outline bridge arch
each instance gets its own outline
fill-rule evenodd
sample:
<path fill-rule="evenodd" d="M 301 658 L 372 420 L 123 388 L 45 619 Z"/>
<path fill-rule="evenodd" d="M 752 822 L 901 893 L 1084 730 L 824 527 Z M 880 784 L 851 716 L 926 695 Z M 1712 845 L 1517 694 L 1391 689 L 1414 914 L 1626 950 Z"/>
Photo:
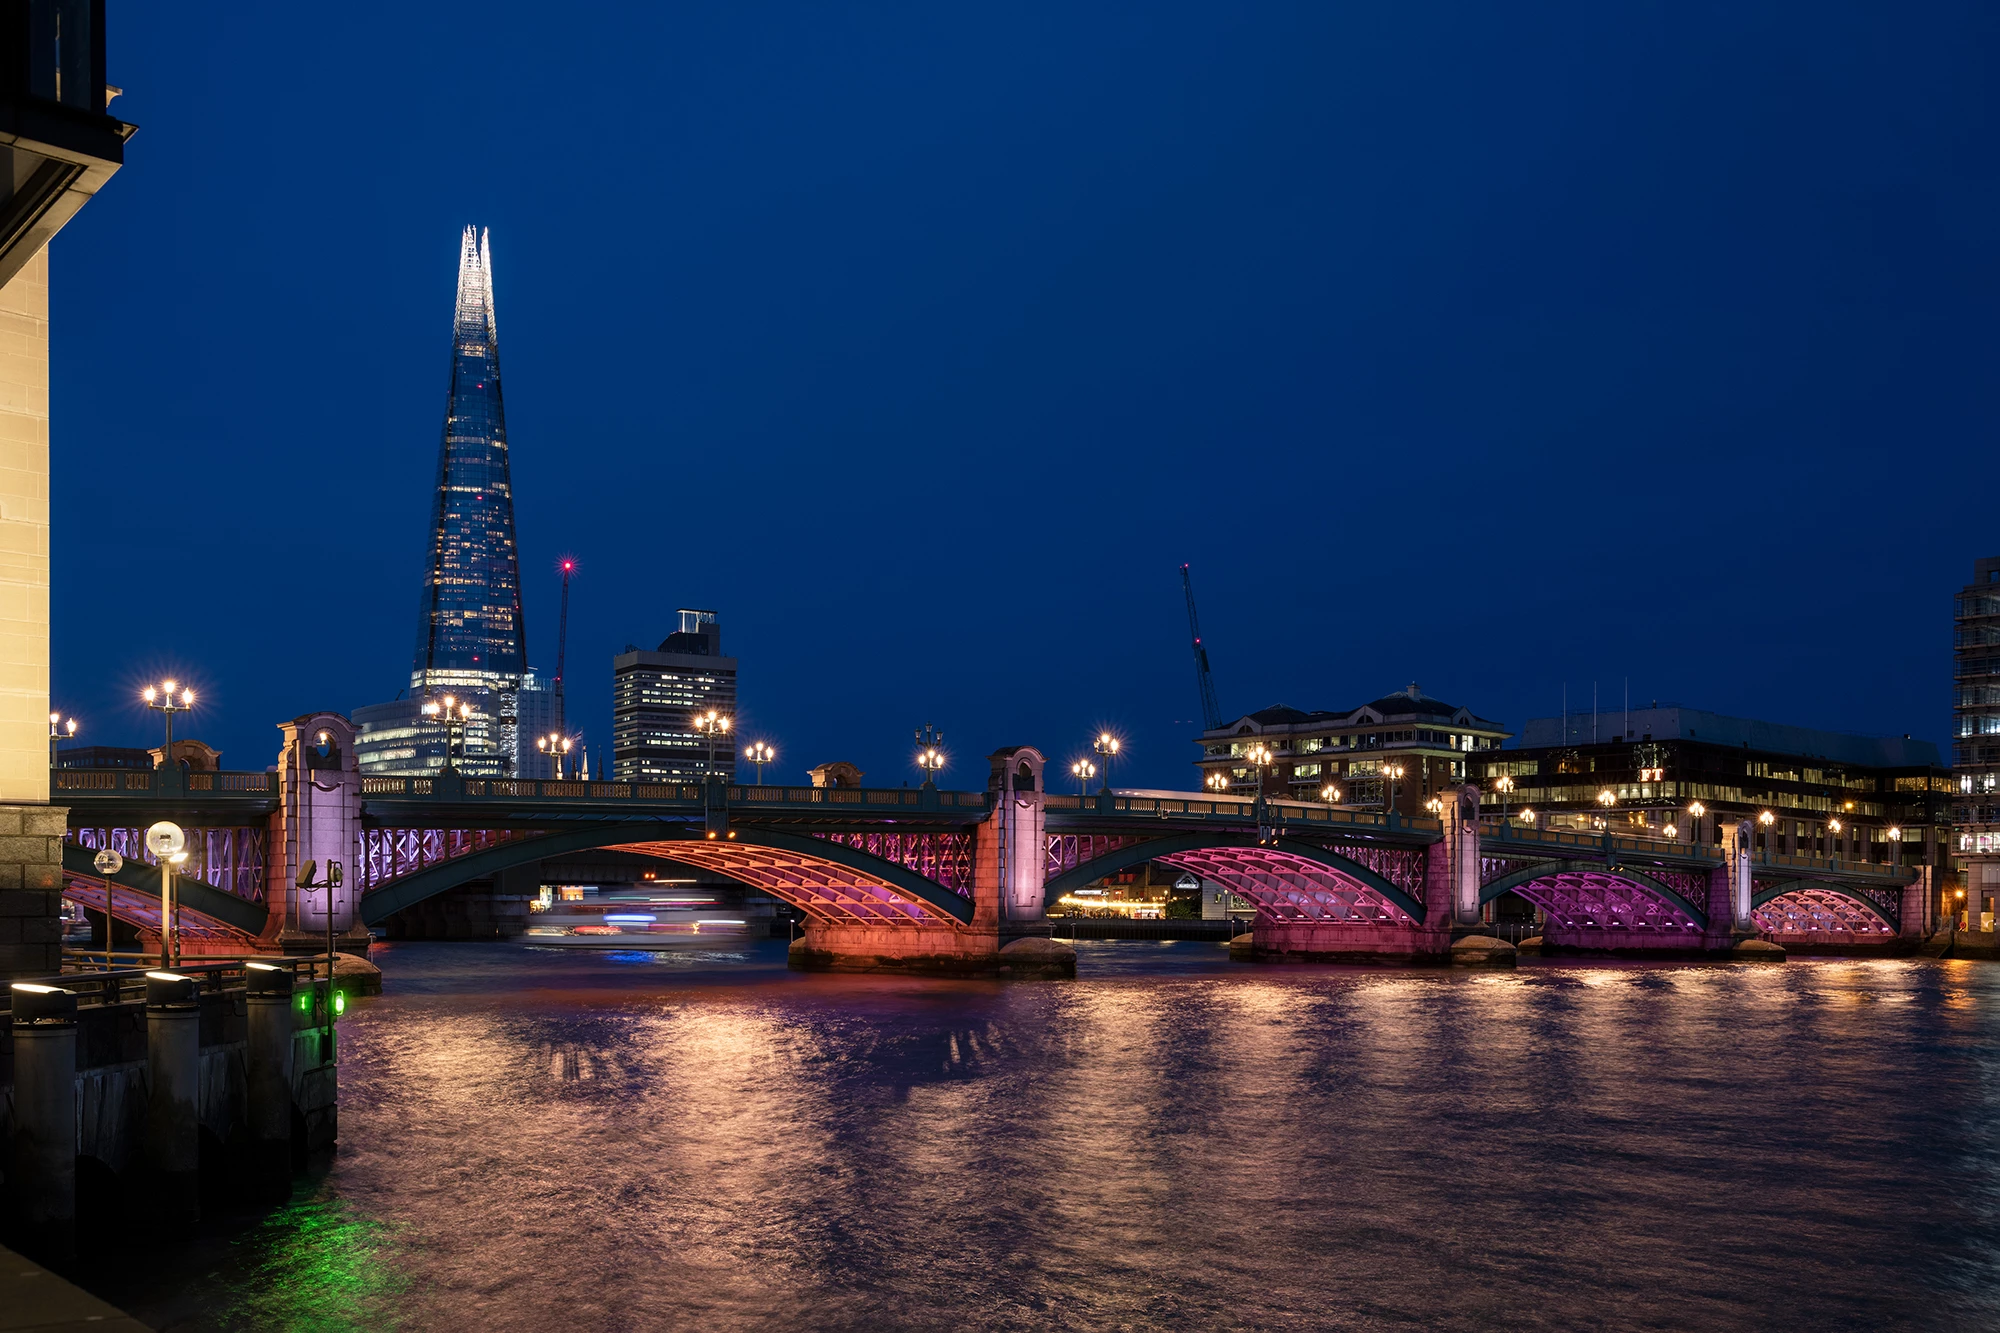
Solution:
<path fill-rule="evenodd" d="M 1419 898 L 1360 862 L 1313 844 L 1281 838 L 1271 844 L 1260 844 L 1246 833 L 1203 831 L 1147 840 L 1108 851 L 1046 882 L 1045 911 L 1073 891 L 1101 878 L 1154 860 L 1212 879 L 1255 905 L 1259 912 L 1281 919 L 1422 924 L 1426 910 Z"/>
<path fill-rule="evenodd" d="M 376 925 L 396 912 L 462 884 L 554 856 L 585 850 L 626 850 L 711 869 L 777 897 L 818 918 L 864 924 L 940 925 L 971 922 L 974 906 L 969 899 L 884 858 L 827 840 L 769 829 L 736 829 L 728 837 L 710 837 L 696 827 L 647 821 L 592 824 L 534 836 L 509 839 L 426 867 L 367 890 L 361 898 L 361 920 Z"/>
<path fill-rule="evenodd" d="M 61 896 L 150 932 L 160 930 L 160 882 L 158 868 L 133 860 L 110 877 L 99 872 L 94 866 L 95 849 L 67 842 L 63 846 L 64 885 Z M 174 888 L 181 933 L 190 941 L 208 939 L 239 948 L 248 948 L 266 925 L 268 916 L 266 907 L 189 876 L 175 876 Z"/>
<path fill-rule="evenodd" d="M 1898 934 L 1901 929 L 1900 916 L 1852 886 L 1821 880 L 1802 879 L 1772 884 L 1752 893 L 1752 913 L 1761 931 L 1772 934 L 1797 934 L 1820 932 L 1867 934 Z"/>
<path fill-rule="evenodd" d="M 1682 930 L 1707 928 L 1707 913 L 1672 886 L 1644 872 L 1621 865 L 1574 861 L 1548 861 L 1505 875 L 1481 886 L 1480 901 L 1483 905 L 1513 891 L 1570 926 L 1585 918 L 1591 926 L 1634 926 Z M 1650 902 L 1634 899 L 1633 890 Z M 1678 914 L 1684 919 L 1676 922 L 1668 914 Z"/>

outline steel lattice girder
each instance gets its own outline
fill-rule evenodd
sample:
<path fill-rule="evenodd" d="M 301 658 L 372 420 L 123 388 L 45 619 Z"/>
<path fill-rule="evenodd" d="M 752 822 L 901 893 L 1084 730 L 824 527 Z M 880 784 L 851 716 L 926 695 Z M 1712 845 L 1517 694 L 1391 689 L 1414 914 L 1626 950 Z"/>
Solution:
<path fill-rule="evenodd" d="M 1761 932 L 1776 935 L 1800 935 L 1814 933 L 1831 933 L 1884 936 L 1898 934 L 1898 929 L 1884 921 L 1878 912 L 1846 895 L 1826 889 L 1799 889 L 1778 895 L 1752 908 L 1752 916 Z"/>
<path fill-rule="evenodd" d="M 110 891 L 110 912 L 118 919 L 156 934 L 160 931 L 161 903 L 159 895 L 144 893 L 125 885 L 68 874 L 62 897 L 100 911 L 106 910 L 107 887 Z M 182 904 L 177 913 L 181 935 L 188 937 L 223 941 L 248 947 L 256 937 L 225 922 Z"/>
<path fill-rule="evenodd" d="M 1552 922 L 1561 926 L 1621 930 L 1671 931 L 1678 933 L 1702 929 L 1702 923 L 1643 885 L 1619 876 L 1615 871 L 1566 870 L 1554 872 L 1514 885 L 1511 890 L 1545 910 Z"/>
<path fill-rule="evenodd" d="M 956 919 L 944 911 L 854 867 L 792 851 L 739 842 L 705 841 L 626 842 L 606 848 L 670 859 L 728 875 L 825 920 L 847 924 L 918 927 L 959 925 Z"/>
<path fill-rule="evenodd" d="M 1273 848 L 1252 846 L 1220 846 L 1174 852 L 1157 859 L 1222 885 L 1232 893 L 1253 903 L 1260 913 L 1280 921 L 1327 922 L 1408 926 L 1418 924 L 1409 914 L 1373 888 L 1331 866 Z"/>

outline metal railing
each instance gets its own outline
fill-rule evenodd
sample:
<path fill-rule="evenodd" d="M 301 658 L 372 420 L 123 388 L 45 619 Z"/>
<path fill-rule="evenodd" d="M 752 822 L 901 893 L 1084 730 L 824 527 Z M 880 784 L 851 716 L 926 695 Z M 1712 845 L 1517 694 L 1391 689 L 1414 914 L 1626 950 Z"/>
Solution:
<path fill-rule="evenodd" d="M 26 980 L 76 991 L 79 1009 L 145 1002 L 147 972 L 160 970 L 157 955 L 121 951 L 65 950 L 61 975 Z M 332 977 L 330 961 L 326 954 L 294 956 L 258 956 L 185 962 L 170 969 L 178 975 L 198 977 L 203 995 L 243 989 L 247 963 L 252 961 L 292 969 L 296 983 L 307 983 Z M 0 987 L 0 1012 L 11 1013 L 13 991 L 8 987 Z"/>
<path fill-rule="evenodd" d="M 1725 857 L 1721 846 L 1673 838 L 1639 836 L 1607 831 L 1590 833 L 1525 826 L 1494 817 L 1481 817 L 1481 846 L 1490 849 L 1513 844 L 1540 849 L 1573 848 L 1598 854 L 1619 852 L 1721 865 Z M 1804 856 L 1761 850 L 1752 855 L 1753 866 L 1776 866 L 1849 875 L 1891 877 L 1906 881 L 1915 878 L 1915 872 L 1894 864 Z"/>
<path fill-rule="evenodd" d="M 238 796 L 260 800 L 272 799 L 279 791 L 277 772 L 183 772 L 176 770 L 104 769 L 51 769 L 51 791 L 68 795 L 144 795 L 158 799 L 183 795 Z"/>

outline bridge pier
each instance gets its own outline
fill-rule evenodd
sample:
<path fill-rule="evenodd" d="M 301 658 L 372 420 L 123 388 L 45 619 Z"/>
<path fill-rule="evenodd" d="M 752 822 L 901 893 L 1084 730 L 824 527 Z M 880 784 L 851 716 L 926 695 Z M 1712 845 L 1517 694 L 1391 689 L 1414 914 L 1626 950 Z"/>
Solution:
<path fill-rule="evenodd" d="M 289 953 L 325 952 L 330 918 L 337 948 L 365 951 L 370 939 L 358 920 L 357 906 L 361 890 L 359 855 L 363 790 L 351 723 L 339 713 L 317 711 L 279 725 L 284 740 L 279 765 L 279 801 L 269 826 L 266 893 L 270 916 L 261 939 Z M 314 887 L 300 887 L 299 873 L 309 861 L 315 865 Z M 340 867 L 341 885 L 327 885 L 332 866 Z"/>

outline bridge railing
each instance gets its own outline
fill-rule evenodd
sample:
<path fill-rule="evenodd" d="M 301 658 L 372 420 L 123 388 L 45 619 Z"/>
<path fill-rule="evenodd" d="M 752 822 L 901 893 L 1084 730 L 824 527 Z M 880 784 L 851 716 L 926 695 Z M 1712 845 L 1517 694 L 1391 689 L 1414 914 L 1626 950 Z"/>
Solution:
<path fill-rule="evenodd" d="M 1724 854 L 1720 846 L 1671 838 L 1555 830 L 1519 825 L 1504 819 L 1481 817 L 1481 846 L 1513 844 L 1552 851 L 1570 848 L 1598 854 L 1612 852 L 1722 863 Z M 1853 876 L 1889 877 L 1904 880 L 1914 879 L 1916 873 L 1895 865 L 1820 857 L 1806 857 L 1774 852 L 1761 852 L 1753 857 L 1752 866 L 1772 866 Z"/>
<path fill-rule="evenodd" d="M 278 775 L 274 772 L 194 772 L 112 769 L 59 769 L 51 769 L 51 791 L 61 796 L 123 795 L 240 795 L 262 799 L 273 797 L 278 793 Z"/>
<path fill-rule="evenodd" d="M 1077 796 L 1049 793 L 1043 798 L 1046 809 L 1168 818 L 1202 817 L 1250 824 L 1260 818 L 1256 801 L 1170 797 L 1148 797 L 1102 794 Z M 1386 816 L 1382 811 L 1328 806 L 1317 803 L 1268 800 L 1263 805 L 1263 819 L 1277 825 L 1322 825 L 1340 829 L 1396 831 L 1435 835 L 1443 830 L 1441 820 L 1400 815 Z"/>
<path fill-rule="evenodd" d="M 557 780 L 455 779 L 411 776 L 367 776 L 362 779 L 363 797 L 484 801 L 488 800 L 617 801 L 703 805 L 706 789 L 699 783 L 646 783 Z M 940 808 L 983 810 L 988 804 L 987 793 L 914 788 L 883 789 L 733 785 L 727 789 L 731 806 L 790 805 L 847 806 L 866 809 L 901 808 L 923 809 Z"/>

